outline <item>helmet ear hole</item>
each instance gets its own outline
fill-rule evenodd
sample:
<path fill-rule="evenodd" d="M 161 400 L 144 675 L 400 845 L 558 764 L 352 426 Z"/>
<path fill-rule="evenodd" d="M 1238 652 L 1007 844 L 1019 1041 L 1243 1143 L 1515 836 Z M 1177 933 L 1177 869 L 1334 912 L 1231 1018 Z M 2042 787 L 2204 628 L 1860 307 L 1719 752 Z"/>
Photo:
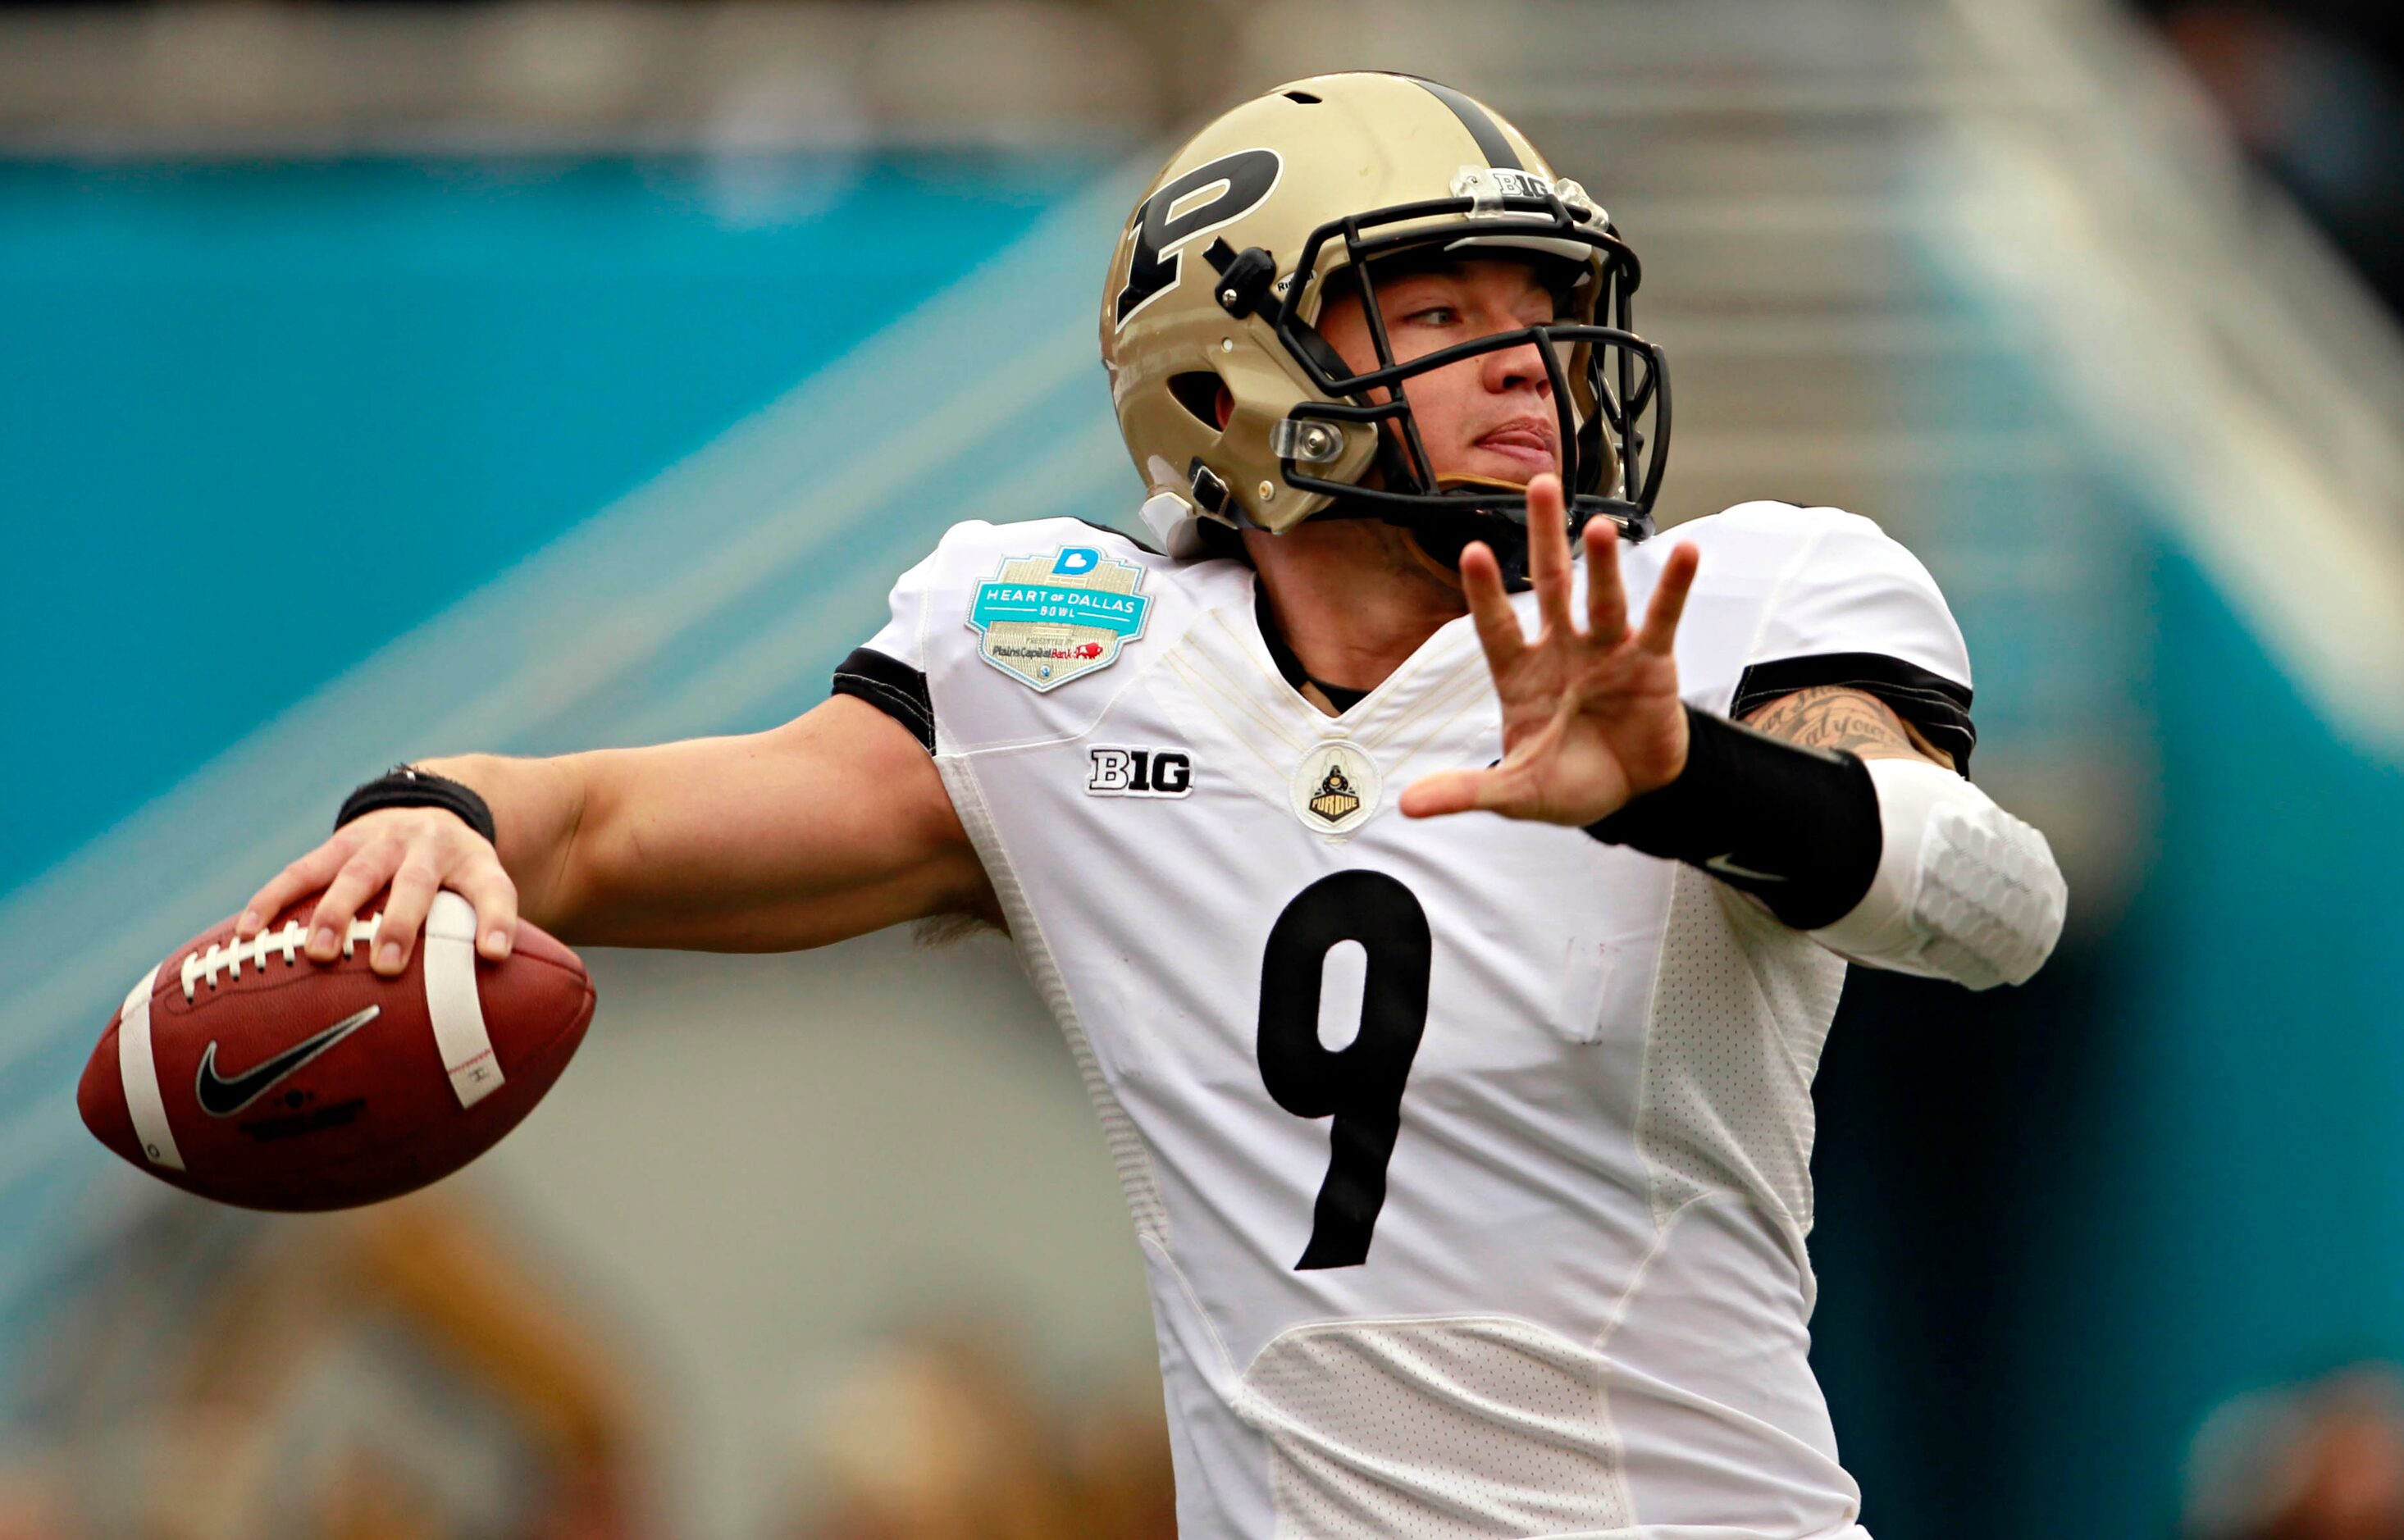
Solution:
<path fill-rule="evenodd" d="M 1170 396 L 1202 425 L 1213 433 L 1221 432 L 1223 426 L 1219 414 L 1219 401 L 1223 387 L 1221 378 L 1215 371 L 1198 370 L 1175 374 L 1166 382 Z"/>

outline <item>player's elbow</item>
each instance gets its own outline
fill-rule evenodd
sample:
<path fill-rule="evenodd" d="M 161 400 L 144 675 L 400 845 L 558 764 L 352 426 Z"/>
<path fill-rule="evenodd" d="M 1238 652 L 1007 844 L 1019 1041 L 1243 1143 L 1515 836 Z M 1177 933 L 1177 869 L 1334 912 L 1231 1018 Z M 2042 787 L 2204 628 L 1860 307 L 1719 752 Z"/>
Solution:
<path fill-rule="evenodd" d="M 1838 922 L 1810 933 L 1830 949 L 1865 964 L 1951 980 L 1975 990 L 2024 982 L 2041 967 L 2060 941 L 2067 912 L 2067 886 L 2044 835 L 1950 772 L 1920 761 L 1884 760 L 1871 766 L 1879 788 L 1883 848 L 1877 875 L 1864 899 Z"/>
<path fill-rule="evenodd" d="M 634 918 L 650 910 L 676 887 L 674 865 L 661 861 L 660 798 L 643 764 L 643 756 L 663 750 L 594 750 L 553 761 L 564 770 L 564 816 L 555 839 L 546 847 L 529 903 L 541 905 L 543 928 L 570 944 L 624 944 L 623 934 Z"/>

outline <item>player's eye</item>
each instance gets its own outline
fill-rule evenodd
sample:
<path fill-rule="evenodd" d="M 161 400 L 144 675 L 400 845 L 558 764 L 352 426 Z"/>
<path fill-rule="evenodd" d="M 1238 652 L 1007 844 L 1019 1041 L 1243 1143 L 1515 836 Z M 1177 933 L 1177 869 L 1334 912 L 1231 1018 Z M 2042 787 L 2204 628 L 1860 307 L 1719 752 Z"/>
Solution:
<path fill-rule="evenodd" d="M 1457 318 L 1457 310 L 1449 305 L 1430 305 L 1408 312 L 1405 319 L 1416 324 L 1433 326 L 1450 326 Z"/>

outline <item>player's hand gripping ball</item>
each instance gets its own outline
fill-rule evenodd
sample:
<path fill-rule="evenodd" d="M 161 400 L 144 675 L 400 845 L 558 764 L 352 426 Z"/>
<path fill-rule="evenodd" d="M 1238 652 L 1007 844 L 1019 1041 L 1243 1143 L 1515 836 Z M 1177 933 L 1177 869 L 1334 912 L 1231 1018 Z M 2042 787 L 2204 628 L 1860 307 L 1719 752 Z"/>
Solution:
<path fill-rule="evenodd" d="M 436 897 L 419 945 L 402 973 L 384 978 L 369 969 L 375 916 L 358 921 L 335 962 L 314 964 L 302 950 L 317 895 L 298 899 L 252 939 L 237 940 L 231 916 L 172 953 L 133 989 L 95 1047 L 77 1089 L 82 1118 L 104 1144 L 141 1170 L 202 1197 L 259 1210 L 310 1211 L 362 1205 L 405 1193 L 456 1171 L 511 1130 L 553 1084 L 584 1035 L 596 998 L 582 963 L 571 950 L 523 921 L 511 954 L 497 963 L 475 955 L 475 913 L 465 899 L 447 890 Z"/>

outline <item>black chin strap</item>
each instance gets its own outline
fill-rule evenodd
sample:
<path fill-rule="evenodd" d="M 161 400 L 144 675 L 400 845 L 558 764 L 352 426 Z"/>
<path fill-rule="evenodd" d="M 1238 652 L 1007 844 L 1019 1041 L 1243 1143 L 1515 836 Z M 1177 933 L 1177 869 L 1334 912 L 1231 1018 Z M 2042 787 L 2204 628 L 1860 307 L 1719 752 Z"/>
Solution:
<path fill-rule="evenodd" d="M 1455 514 L 1449 512 L 1390 518 L 1388 521 L 1406 531 L 1431 558 L 1457 572 L 1462 551 L 1473 541 L 1484 541 L 1496 555 L 1506 592 L 1525 591 L 1531 586 L 1528 577 L 1529 546 L 1527 527 L 1517 521 L 1489 514 L 1465 510 Z"/>
<path fill-rule="evenodd" d="M 1531 586 L 1527 576 L 1529 558 L 1528 534 L 1524 524 L 1507 518 L 1465 507 L 1457 512 L 1447 510 L 1396 514 L 1340 497 L 1332 499 L 1328 507 L 1311 516 L 1315 519 L 1377 518 L 1411 534 L 1431 558 L 1457 573 L 1461 551 L 1473 541 L 1484 541 L 1496 555 L 1506 592 L 1525 591 Z"/>

